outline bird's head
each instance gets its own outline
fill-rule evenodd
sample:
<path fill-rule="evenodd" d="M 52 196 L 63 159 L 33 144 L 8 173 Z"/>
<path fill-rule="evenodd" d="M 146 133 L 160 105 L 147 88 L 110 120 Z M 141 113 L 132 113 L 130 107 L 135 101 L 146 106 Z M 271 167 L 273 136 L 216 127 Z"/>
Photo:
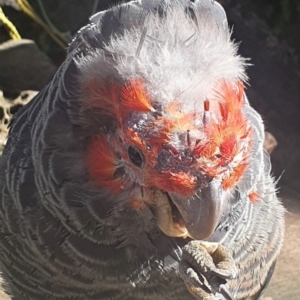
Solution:
<path fill-rule="evenodd" d="M 211 235 L 227 210 L 229 197 L 247 169 L 252 146 L 252 128 L 243 111 L 245 107 L 243 61 L 235 52 L 235 47 L 230 41 L 227 27 L 211 21 L 212 15 L 196 24 L 189 14 L 178 4 L 164 18 L 158 13 L 149 14 L 147 18 L 147 36 L 143 38 L 144 28 L 137 29 L 136 24 L 120 35 L 112 36 L 110 42 L 104 46 L 104 51 L 95 53 L 83 61 L 80 66 L 83 74 L 81 84 L 82 111 L 102 121 L 98 133 L 91 138 L 86 155 L 87 167 L 91 178 L 96 185 L 109 190 L 113 194 L 125 194 L 129 205 L 132 209 L 138 210 L 151 206 L 155 214 L 158 225 L 163 232 L 171 236 L 204 239 Z M 219 5 L 211 9 L 220 10 Z M 175 22 L 176 18 L 181 18 L 181 22 Z"/>
<path fill-rule="evenodd" d="M 151 205 L 155 207 L 158 224 L 165 233 L 174 236 L 187 236 L 201 238 L 209 236 L 219 221 L 223 211 L 226 193 L 232 190 L 243 175 L 247 166 L 251 150 L 252 130 L 242 112 L 244 104 L 244 90 L 242 82 L 232 83 L 222 81 L 217 84 L 212 99 L 205 100 L 200 110 L 183 111 L 181 102 L 174 99 L 166 105 L 154 102 L 142 78 L 134 78 L 120 86 L 113 84 L 91 81 L 86 88 L 87 101 L 84 105 L 106 112 L 116 123 L 113 131 L 104 131 L 92 139 L 87 155 L 87 161 L 90 174 L 96 185 L 109 189 L 113 193 L 127 193 L 132 209 L 139 209 L 146 205 Z M 94 102 L 95 98 L 91 93 L 96 93 L 99 101 Z"/>

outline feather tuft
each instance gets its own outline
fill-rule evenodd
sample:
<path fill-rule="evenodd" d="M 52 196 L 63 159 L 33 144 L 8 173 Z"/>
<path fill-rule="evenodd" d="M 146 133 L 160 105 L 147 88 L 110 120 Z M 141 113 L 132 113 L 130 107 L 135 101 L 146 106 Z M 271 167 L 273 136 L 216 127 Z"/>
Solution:
<path fill-rule="evenodd" d="M 261 198 L 259 194 L 255 191 L 252 191 L 248 196 L 252 204 L 255 204 L 257 200 Z"/>
<path fill-rule="evenodd" d="M 177 193 L 183 196 L 189 196 L 193 195 L 197 183 L 197 179 L 193 176 L 187 173 L 183 172 L 174 173 L 172 172 L 161 172 L 160 174 L 156 173 L 155 176 L 154 176 L 150 178 L 151 184 L 153 184 L 157 187 L 164 191 Z"/>
<path fill-rule="evenodd" d="M 121 94 L 122 102 L 122 108 L 126 109 L 127 110 L 131 110 L 141 112 L 147 112 L 154 111 L 153 107 L 151 105 L 150 97 L 149 93 L 145 88 L 143 81 L 140 79 L 131 79 L 130 81 L 123 86 Z"/>

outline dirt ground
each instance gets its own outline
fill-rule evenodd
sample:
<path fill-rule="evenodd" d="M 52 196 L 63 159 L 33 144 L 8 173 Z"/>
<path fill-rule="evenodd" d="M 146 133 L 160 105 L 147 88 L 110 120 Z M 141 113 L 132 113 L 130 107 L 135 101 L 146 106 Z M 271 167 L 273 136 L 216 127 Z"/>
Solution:
<path fill-rule="evenodd" d="M 264 297 L 269 297 L 273 300 L 300 300 L 300 193 L 286 189 L 282 189 L 280 196 L 282 199 L 283 203 L 287 210 L 286 215 L 286 235 L 282 251 L 278 260 L 274 275 Z"/>

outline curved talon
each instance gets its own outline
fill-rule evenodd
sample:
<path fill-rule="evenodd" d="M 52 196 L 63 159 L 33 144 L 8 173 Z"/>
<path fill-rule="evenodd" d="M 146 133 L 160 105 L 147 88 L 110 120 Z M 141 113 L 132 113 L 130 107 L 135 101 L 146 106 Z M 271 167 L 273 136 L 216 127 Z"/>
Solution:
<path fill-rule="evenodd" d="M 220 285 L 219 289 L 221 294 L 223 295 L 226 300 L 234 300 L 234 299 L 224 284 L 223 284 L 221 285 Z"/>
<path fill-rule="evenodd" d="M 226 300 L 234 300 L 227 287 L 226 286 L 227 280 L 231 279 L 236 277 L 237 271 L 234 261 L 230 252 L 227 248 L 220 244 L 200 241 L 194 241 L 189 242 L 183 249 L 182 258 L 179 268 L 179 272 L 189 291 L 199 300 L 208 299 L 216 299 L 215 293 L 221 293 Z"/>
<path fill-rule="evenodd" d="M 186 271 L 188 277 L 191 283 L 195 286 L 202 286 L 204 285 L 204 281 L 203 277 L 201 278 L 192 268 L 188 268 Z"/>
<path fill-rule="evenodd" d="M 213 274 L 216 276 L 226 280 L 226 279 L 230 279 L 234 276 L 233 275 L 231 271 L 223 270 L 215 268 L 214 270 L 214 268 L 210 270 L 212 273 Z"/>

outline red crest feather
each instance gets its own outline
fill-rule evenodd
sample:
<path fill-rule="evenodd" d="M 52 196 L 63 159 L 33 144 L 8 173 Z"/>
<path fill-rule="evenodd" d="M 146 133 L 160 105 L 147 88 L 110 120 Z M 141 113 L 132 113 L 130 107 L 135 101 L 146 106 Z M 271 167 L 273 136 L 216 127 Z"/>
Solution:
<path fill-rule="evenodd" d="M 250 152 L 250 147 L 243 146 L 243 140 L 246 139 L 250 144 L 252 132 L 248 125 L 245 117 L 242 112 L 242 110 L 244 103 L 243 99 L 244 95 L 244 87 L 242 82 L 238 82 L 236 86 L 235 86 L 228 82 L 224 81 L 219 85 L 217 94 L 220 99 L 219 108 L 219 113 L 221 118 L 217 120 L 212 118 L 209 121 L 204 127 L 207 137 L 207 141 L 203 143 L 198 143 L 195 147 L 193 151 L 196 156 L 210 159 L 210 165 L 203 168 L 210 176 L 215 177 L 222 173 L 222 167 L 226 167 L 226 164 L 230 163 L 239 153 L 243 153 L 240 163 L 234 166 L 233 170 L 229 174 L 225 174 L 222 181 L 223 187 L 225 189 L 232 188 L 238 181 L 244 173 L 248 164 L 248 159 Z M 206 113 L 209 111 L 209 103 L 206 99 L 204 106 Z"/>
<path fill-rule="evenodd" d="M 237 155 L 238 151 L 238 142 L 234 134 L 231 134 L 226 140 L 222 142 L 220 146 L 220 150 L 222 157 L 230 161 Z"/>
<path fill-rule="evenodd" d="M 122 108 L 129 110 L 137 111 L 142 112 L 149 112 L 154 110 L 151 104 L 149 92 L 145 89 L 143 81 L 140 79 L 131 79 L 128 83 L 124 84 L 121 94 L 122 100 Z"/>

